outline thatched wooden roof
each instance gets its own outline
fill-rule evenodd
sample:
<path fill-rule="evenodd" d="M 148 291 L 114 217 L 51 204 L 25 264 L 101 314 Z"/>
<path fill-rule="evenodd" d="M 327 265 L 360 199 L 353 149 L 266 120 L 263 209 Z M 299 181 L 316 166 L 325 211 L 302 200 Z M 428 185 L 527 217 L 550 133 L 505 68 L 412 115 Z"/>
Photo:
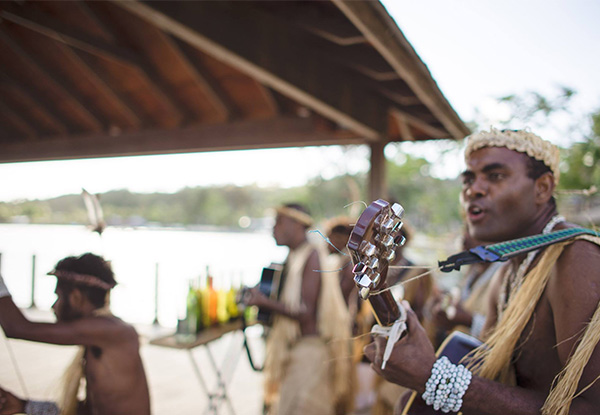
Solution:
<path fill-rule="evenodd" d="M 240 149 L 359 143 L 381 145 L 390 141 L 461 138 L 469 131 L 444 97 L 425 66 L 379 1 L 329 1 L 151 1 L 147 2 L 89 1 L 0 1 L 0 162 Z"/>

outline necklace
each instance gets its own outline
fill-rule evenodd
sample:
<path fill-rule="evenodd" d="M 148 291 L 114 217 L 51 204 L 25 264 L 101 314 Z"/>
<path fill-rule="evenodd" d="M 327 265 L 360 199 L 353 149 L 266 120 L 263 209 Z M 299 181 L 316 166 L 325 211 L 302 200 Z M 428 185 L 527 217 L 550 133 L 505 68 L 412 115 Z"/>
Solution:
<path fill-rule="evenodd" d="M 526 257 L 521 263 L 518 268 L 517 271 L 510 274 L 508 280 L 500 294 L 498 305 L 499 317 L 507 306 L 509 295 L 512 297 L 521 286 L 524 280 L 525 274 L 527 270 L 539 252 L 539 249 L 534 251 L 529 252 Z M 543 229 L 542 234 L 547 234 L 551 232 L 557 224 L 565 221 L 565 217 L 558 215 L 554 215 Z"/>

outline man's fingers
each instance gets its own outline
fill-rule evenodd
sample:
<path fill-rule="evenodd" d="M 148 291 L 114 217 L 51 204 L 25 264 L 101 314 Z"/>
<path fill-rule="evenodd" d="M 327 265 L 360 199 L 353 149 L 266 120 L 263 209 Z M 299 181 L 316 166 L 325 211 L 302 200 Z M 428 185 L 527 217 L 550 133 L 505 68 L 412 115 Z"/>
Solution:
<path fill-rule="evenodd" d="M 409 333 L 413 330 L 417 330 L 417 329 L 421 328 L 418 318 L 416 314 L 412 309 L 407 301 L 402 301 L 402 305 L 406 310 L 407 314 L 407 318 L 406 322 L 407 326 L 407 329 Z"/>
<path fill-rule="evenodd" d="M 387 339 L 388 338 L 377 336 L 372 343 L 368 344 L 364 349 L 365 356 L 371 361 L 373 366 L 378 368 L 382 365 L 383 355 Z"/>

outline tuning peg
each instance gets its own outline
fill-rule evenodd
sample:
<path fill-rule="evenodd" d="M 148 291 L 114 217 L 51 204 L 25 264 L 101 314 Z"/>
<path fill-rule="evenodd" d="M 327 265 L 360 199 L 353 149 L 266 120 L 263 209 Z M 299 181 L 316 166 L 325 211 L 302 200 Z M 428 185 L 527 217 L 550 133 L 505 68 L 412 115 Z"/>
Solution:
<path fill-rule="evenodd" d="M 369 259 L 366 265 L 368 268 L 373 269 L 373 270 L 378 268 L 379 264 L 379 261 L 377 257 L 373 257 Z"/>
<path fill-rule="evenodd" d="M 377 286 L 381 278 L 381 274 L 379 273 L 373 273 L 370 278 L 371 278 L 372 282 L 372 286 Z"/>
<path fill-rule="evenodd" d="M 402 235 L 397 235 L 394 239 L 394 243 L 401 246 L 405 244 L 406 240 L 406 238 Z"/>
<path fill-rule="evenodd" d="M 353 274 L 363 274 L 367 271 L 368 265 L 362 262 L 358 262 L 358 263 L 354 265 L 353 270 L 352 269 Z"/>
<path fill-rule="evenodd" d="M 364 255 L 368 257 L 372 257 L 376 253 L 377 249 L 376 246 L 371 243 L 367 241 L 363 241 L 360 246 L 360 252 Z"/>
<path fill-rule="evenodd" d="M 386 248 L 390 248 L 395 242 L 394 243 L 394 238 L 390 235 L 389 234 L 383 236 L 380 241 L 382 245 Z"/>
<path fill-rule="evenodd" d="M 396 256 L 395 250 L 392 249 L 392 250 L 386 252 L 383 256 L 384 259 L 389 262 L 393 262 Z"/>
<path fill-rule="evenodd" d="M 363 274 L 359 275 L 356 275 L 354 279 L 356 283 L 356 284 L 363 288 L 367 288 L 371 286 L 373 282 L 367 275 Z"/>
<path fill-rule="evenodd" d="M 404 209 L 400 204 L 396 203 L 394 203 L 390 208 L 394 215 L 399 218 L 403 218 L 402 217 L 404 213 Z"/>
<path fill-rule="evenodd" d="M 367 287 L 360 289 L 359 294 L 363 300 L 367 300 L 367 299 L 369 296 L 370 292 L 370 288 L 365 288 Z"/>

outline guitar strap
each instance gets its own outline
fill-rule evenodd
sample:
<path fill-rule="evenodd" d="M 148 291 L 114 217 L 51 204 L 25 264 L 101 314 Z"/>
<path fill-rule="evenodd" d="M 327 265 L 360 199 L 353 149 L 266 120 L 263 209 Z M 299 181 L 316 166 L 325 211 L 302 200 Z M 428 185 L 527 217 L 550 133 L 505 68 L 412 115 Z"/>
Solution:
<path fill-rule="evenodd" d="M 459 270 L 461 266 L 466 265 L 483 262 L 492 262 L 505 261 L 519 255 L 574 238 L 581 235 L 588 235 L 600 237 L 600 232 L 585 228 L 568 228 L 544 234 L 540 234 L 494 244 L 483 246 L 479 246 L 469 250 L 450 256 L 446 260 L 438 262 L 441 272 L 450 272 L 454 270 Z"/>

